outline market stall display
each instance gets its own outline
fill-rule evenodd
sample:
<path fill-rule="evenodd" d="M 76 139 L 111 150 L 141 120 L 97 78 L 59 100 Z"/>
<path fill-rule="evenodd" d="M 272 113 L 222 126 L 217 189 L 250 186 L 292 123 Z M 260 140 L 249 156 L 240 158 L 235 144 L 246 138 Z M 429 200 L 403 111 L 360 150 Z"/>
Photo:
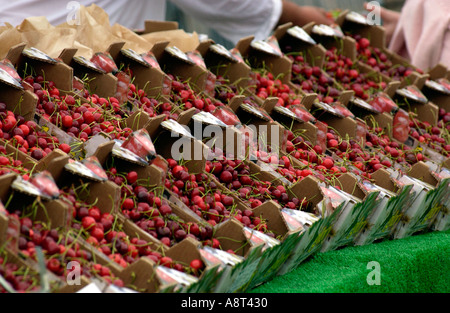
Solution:
<path fill-rule="evenodd" d="M 381 45 L 382 27 L 354 23 L 355 13 L 345 11 L 337 18 L 334 27 L 311 24 L 301 28 L 288 24 L 279 26 L 269 38 L 259 41 L 244 37 L 231 51 L 209 40 L 186 44 L 187 37 L 182 35 L 180 45 L 197 47 L 186 51 L 160 40 L 138 48 L 145 36 L 111 28 L 102 49 L 82 41 L 83 50 L 64 43 L 47 47 L 11 42 L 0 65 L 0 292 L 79 292 L 86 288 L 108 288 L 109 292 L 245 292 L 278 275 L 286 274 L 312 255 L 348 246 L 369 245 L 376 241 L 403 238 L 420 233 L 449 230 L 449 144 L 450 116 L 449 70 L 439 65 L 427 73 L 408 64 Z M 97 21 L 93 17 L 81 32 L 92 32 Z M 38 277 L 44 273 L 47 283 L 44 287 Z"/>

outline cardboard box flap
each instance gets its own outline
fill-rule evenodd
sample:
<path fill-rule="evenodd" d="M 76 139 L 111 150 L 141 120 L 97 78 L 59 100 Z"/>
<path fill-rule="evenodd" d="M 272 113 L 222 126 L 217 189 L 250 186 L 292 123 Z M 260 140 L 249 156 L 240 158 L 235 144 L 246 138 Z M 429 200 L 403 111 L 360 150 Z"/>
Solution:
<path fill-rule="evenodd" d="M 150 33 L 155 32 L 166 31 L 175 30 L 179 28 L 179 26 L 178 22 L 174 21 L 162 21 L 150 20 L 146 20 L 144 23 L 144 33 Z"/>
<path fill-rule="evenodd" d="M 107 48 L 106 52 L 110 54 L 113 59 L 113 60 L 117 60 L 121 52 L 121 49 L 124 47 L 125 43 L 126 42 L 113 42 L 115 43 L 111 43 L 109 47 Z"/>
<path fill-rule="evenodd" d="M 162 41 L 154 44 L 151 50 L 151 51 L 157 60 L 159 61 L 162 57 L 165 52 L 165 48 L 169 45 L 169 41 Z"/>
<path fill-rule="evenodd" d="M 277 39 L 279 41 L 284 37 L 288 30 L 289 29 L 294 26 L 292 22 L 289 22 L 278 26 L 277 27 L 274 31 L 273 34 Z"/>
<path fill-rule="evenodd" d="M 288 192 L 292 195 L 296 197 L 300 200 L 305 199 L 313 205 L 314 208 L 323 198 L 319 185 L 320 181 L 316 178 L 310 175 L 293 185 L 288 188 Z"/>
<path fill-rule="evenodd" d="M 155 140 L 157 136 L 162 130 L 161 125 L 160 127 L 161 122 L 163 122 L 166 116 L 163 114 L 156 116 L 148 119 L 146 123 L 144 128 L 146 129 L 153 141 L 154 140 Z M 141 123 L 145 121 L 143 121 L 139 119 L 139 122 Z"/>
<path fill-rule="evenodd" d="M 135 262 L 123 269 L 119 276 L 126 285 L 132 285 L 143 292 L 150 293 L 154 293 L 158 292 L 160 286 L 155 272 L 155 263 L 151 259 L 143 257 L 144 258 L 140 258 Z"/>
<path fill-rule="evenodd" d="M 439 78 L 445 78 L 447 75 L 449 71 L 449 69 L 441 63 L 438 64 L 430 70 L 428 72 L 429 78 L 433 80 L 435 80 Z"/>
<path fill-rule="evenodd" d="M 45 170 L 49 171 L 51 173 L 52 177 L 56 177 L 53 174 L 57 175 L 60 171 L 56 169 L 60 166 L 57 165 L 60 161 L 62 164 L 61 159 L 67 159 L 70 157 L 66 153 L 61 150 L 57 148 L 53 150 L 38 162 L 34 168 L 34 170 L 39 172 Z"/>
<path fill-rule="evenodd" d="M 254 214 L 267 222 L 268 229 L 272 231 L 276 236 L 284 236 L 290 231 L 285 220 L 281 213 L 282 207 L 278 204 L 272 200 L 270 200 L 257 207 L 253 210 Z"/>
<path fill-rule="evenodd" d="M 240 53 L 243 57 L 244 57 L 248 56 L 251 48 L 250 43 L 254 40 L 254 36 L 249 36 L 241 38 L 235 46 L 235 47 Z"/>
<path fill-rule="evenodd" d="M 27 120 L 31 120 L 34 118 L 37 104 L 39 99 L 33 92 L 26 90 L 19 90 L 6 84 L 0 83 L 0 101 L 6 104 L 8 110 L 12 111 L 17 114 L 23 116 Z"/>
<path fill-rule="evenodd" d="M 315 103 L 317 98 L 317 94 L 316 93 L 312 93 L 310 94 L 306 94 L 302 97 L 301 104 L 308 110 L 310 110 L 313 104 Z"/>
<path fill-rule="evenodd" d="M 215 44 L 214 40 L 210 39 L 206 39 L 208 40 L 201 41 L 198 46 L 197 46 L 195 50 L 198 51 L 203 58 L 205 57 L 209 50 L 211 45 Z"/>
<path fill-rule="evenodd" d="M 192 260 L 197 259 L 202 259 L 201 255 L 198 249 L 201 247 L 201 243 L 196 240 L 192 238 L 187 237 L 178 243 L 174 245 L 166 251 L 165 255 L 172 258 L 174 260 L 185 264 L 189 264 Z"/>
<path fill-rule="evenodd" d="M 18 64 L 19 63 L 22 56 L 22 52 L 25 48 L 27 44 L 25 43 L 20 43 L 10 48 L 5 58 L 6 59 L 10 61 L 16 68 Z"/>
<path fill-rule="evenodd" d="M 11 185 L 14 181 L 17 178 L 18 174 L 14 172 L 13 172 L 0 176 L 0 201 L 5 204 L 8 200 L 11 188 Z"/>
<path fill-rule="evenodd" d="M 196 109 L 194 108 L 192 108 L 181 112 L 178 116 L 178 118 L 177 120 L 180 124 L 185 125 L 189 125 L 190 121 L 191 122 L 193 115 L 197 114 L 196 113 Z"/>
<path fill-rule="evenodd" d="M 241 95 L 237 95 L 230 99 L 228 105 L 228 106 L 233 112 L 237 112 L 240 107 L 240 106 L 246 98 L 245 96 Z"/>
<path fill-rule="evenodd" d="M 73 58 L 76 54 L 78 50 L 77 48 L 66 48 L 62 50 L 58 58 L 64 63 L 66 64 L 70 64 Z"/>
<path fill-rule="evenodd" d="M 278 98 L 276 97 L 269 97 L 265 99 L 261 107 L 263 109 L 269 114 L 271 114 L 274 108 L 278 102 Z"/>
<path fill-rule="evenodd" d="M 340 175 L 337 179 L 333 181 L 334 186 L 340 187 L 342 191 L 352 195 L 361 200 L 364 200 L 367 196 L 364 189 L 359 186 L 359 183 L 357 178 L 352 174 L 348 173 L 343 173 L 345 174 Z"/>
<path fill-rule="evenodd" d="M 438 185 L 438 181 L 437 180 L 432 174 L 429 167 L 422 161 L 419 161 L 411 167 L 411 168 L 407 175 L 422 181 L 434 187 Z"/>
<path fill-rule="evenodd" d="M 339 102 L 345 106 L 348 104 L 354 95 L 356 93 L 352 90 L 345 90 L 343 91 L 342 91 L 338 99 Z"/>
<path fill-rule="evenodd" d="M 384 91 L 388 96 L 392 98 L 395 96 L 396 92 L 400 87 L 401 86 L 401 82 L 399 81 L 392 81 L 388 83 Z"/>
<path fill-rule="evenodd" d="M 385 189 L 395 193 L 398 193 L 399 188 L 398 187 L 392 179 L 390 173 L 383 169 L 380 169 L 371 174 L 373 180 L 375 184 Z"/>
<path fill-rule="evenodd" d="M 245 257 L 250 250 L 251 246 L 247 238 L 244 233 L 242 224 L 238 221 L 233 218 L 222 223 L 218 224 L 214 227 L 214 236 L 217 238 L 221 238 L 220 240 L 221 246 L 223 250 L 232 250 L 238 255 Z"/>
<path fill-rule="evenodd" d="M 346 20 L 346 15 L 351 11 L 347 9 L 343 10 L 335 19 L 335 22 L 339 25 L 344 25 L 344 23 Z"/>
<path fill-rule="evenodd" d="M 52 158 L 50 162 L 48 164 L 47 169 L 52 175 L 55 181 L 59 180 L 64 171 L 64 166 L 68 163 L 69 157 L 70 159 L 69 155 L 60 155 L 62 156 Z"/>

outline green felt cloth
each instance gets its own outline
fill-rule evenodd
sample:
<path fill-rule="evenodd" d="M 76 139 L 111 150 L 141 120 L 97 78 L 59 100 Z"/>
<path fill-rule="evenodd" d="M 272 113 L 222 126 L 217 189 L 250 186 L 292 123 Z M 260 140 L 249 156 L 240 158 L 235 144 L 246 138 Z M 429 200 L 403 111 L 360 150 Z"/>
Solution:
<path fill-rule="evenodd" d="M 450 291 L 450 231 L 443 232 L 433 232 L 415 235 L 404 239 L 390 240 L 359 247 L 346 247 L 342 249 L 323 253 L 317 253 L 294 270 L 282 276 L 278 276 L 266 283 L 247 291 L 249 293 L 446 293 Z M 379 262 L 380 285 L 368 285 L 367 276 L 373 281 L 376 268 L 367 265 L 371 261 Z"/>

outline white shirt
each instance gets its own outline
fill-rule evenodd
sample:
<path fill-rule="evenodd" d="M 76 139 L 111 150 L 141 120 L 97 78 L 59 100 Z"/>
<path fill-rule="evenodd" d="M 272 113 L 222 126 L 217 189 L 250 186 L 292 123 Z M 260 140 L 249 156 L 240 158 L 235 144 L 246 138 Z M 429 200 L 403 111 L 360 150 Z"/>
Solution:
<path fill-rule="evenodd" d="M 117 23 L 132 29 L 143 29 L 145 20 L 164 20 L 166 7 L 165 0 L 102 0 L 98 1 L 86 0 L 71 1 L 51 0 L 0 0 L 0 26 L 6 22 L 15 26 L 19 25 L 26 17 L 45 16 L 52 25 L 58 25 L 76 18 L 77 5 L 88 6 L 94 3 L 107 12 L 111 24 Z M 244 37 L 252 35 L 257 39 L 264 39 L 268 37 L 280 18 L 282 7 L 281 0 L 170 0 L 187 14 L 200 21 L 207 26 L 217 31 L 220 35 L 234 43 Z"/>

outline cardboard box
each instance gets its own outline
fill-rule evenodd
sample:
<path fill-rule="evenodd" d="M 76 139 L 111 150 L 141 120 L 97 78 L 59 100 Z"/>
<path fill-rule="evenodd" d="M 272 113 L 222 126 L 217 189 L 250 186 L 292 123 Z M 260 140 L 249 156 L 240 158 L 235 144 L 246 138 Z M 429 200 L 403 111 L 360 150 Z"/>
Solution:
<path fill-rule="evenodd" d="M 79 59 L 75 55 L 76 51 L 64 50 L 62 53 L 61 59 L 68 65 L 73 69 L 73 75 L 83 80 L 88 91 L 92 94 L 97 94 L 98 96 L 106 98 L 115 96 L 117 91 L 117 84 L 118 80 L 116 76 L 111 73 L 107 73 L 103 71 L 89 66 L 84 63 Z"/>
<path fill-rule="evenodd" d="M 306 230 L 298 233 L 299 240 L 294 247 L 290 256 L 289 257 L 280 268 L 277 275 L 283 275 L 291 271 L 297 267 L 303 262 L 308 259 L 313 255 L 320 252 L 325 241 L 329 235 L 333 226 L 334 225 L 341 210 L 341 207 L 339 207 L 330 214 L 324 215 L 316 215 L 316 218 L 311 220 L 306 226 Z M 324 199 L 318 187 L 319 181 L 313 177 L 309 176 L 304 179 L 302 184 L 297 188 L 304 191 L 305 198 L 316 206 Z"/>
<path fill-rule="evenodd" d="M 38 203 L 33 206 L 33 214 L 35 218 L 46 222 L 53 227 L 66 228 L 68 219 L 68 208 L 65 203 L 57 199 L 53 200 L 46 200 L 38 201 Z M 18 176 L 16 173 L 11 173 L 6 175 L 2 175 L 0 178 L 1 182 L 0 197 L 1 202 L 5 204 L 7 210 L 14 210 L 18 208 L 23 208 L 32 205 L 38 197 L 30 193 L 22 192 L 12 187 L 12 185 Z"/>
<path fill-rule="evenodd" d="M 436 217 L 430 228 L 431 230 L 444 231 L 450 229 L 450 213 L 449 209 L 450 205 L 450 196 L 449 173 L 448 166 L 447 168 L 444 164 L 439 167 L 434 169 L 431 169 L 433 174 L 439 183 L 439 187 L 444 185 L 443 190 L 443 195 L 439 204 L 441 208 Z"/>
<path fill-rule="evenodd" d="M 343 200 L 343 206 L 333 226 L 327 239 L 325 240 L 321 250 L 323 252 L 333 250 L 346 245 L 353 244 L 354 239 L 358 236 L 367 223 L 367 218 L 372 212 L 376 204 L 377 193 L 366 194 L 359 186 L 355 177 L 350 174 L 343 174 L 338 179 L 336 185 L 343 189 L 338 192 L 338 194 Z"/>
<path fill-rule="evenodd" d="M 363 186 L 368 190 L 372 190 L 379 193 L 377 200 L 377 204 L 368 218 L 367 225 L 359 235 L 355 239 L 355 245 L 362 245 L 369 244 L 373 242 L 389 238 L 395 228 L 400 221 L 402 215 L 410 202 L 407 198 L 411 198 L 411 192 L 412 186 L 410 185 L 400 189 L 391 178 L 389 173 L 383 169 L 381 169 L 373 173 L 372 177 L 374 181 L 374 185 L 364 181 Z"/>
<path fill-rule="evenodd" d="M 450 111 L 450 95 L 437 90 L 431 87 L 426 83 L 425 83 L 422 89 L 422 91 L 431 103 L 433 103 L 439 107 L 445 109 L 446 112 Z M 447 78 L 449 70 L 444 66 L 442 64 L 438 64 L 432 69 L 428 72 L 430 80 L 434 81 L 443 78 Z M 417 80 L 418 83 L 422 83 L 421 81 Z"/>
<path fill-rule="evenodd" d="M 413 98 L 403 95 L 399 93 L 406 88 L 414 88 L 421 93 L 429 76 L 424 76 L 416 78 L 414 85 L 408 85 L 402 82 L 394 97 L 394 100 L 398 101 L 400 107 L 411 113 L 415 114 L 420 121 L 427 122 L 433 126 L 437 125 L 438 121 L 439 113 L 439 107 L 435 104 L 431 102 L 425 97 L 423 102 L 415 100 Z"/>
<path fill-rule="evenodd" d="M 400 222 L 395 229 L 394 236 L 395 239 L 407 237 L 427 229 L 431 226 L 440 210 L 440 202 L 445 195 L 446 185 L 438 185 L 438 180 L 432 175 L 428 166 L 423 162 L 417 162 L 407 174 L 399 178 L 398 179 L 398 183 L 406 185 L 413 185 L 412 190 L 416 195 L 411 205 L 404 211 L 401 222 Z"/>
<path fill-rule="evenodd" d="M 220 270 L 220 266 L 218 264 L 213 266 L 208 264 L 208 261 L 200 251 L 202 244 L 194 239 L 190 238 L 186 238 L 186 239 L 173 246 L 167 251 L 165 255 L 183 264 L 189 265 L 193 260 L 197 259 L 202 260 L 205 267 L 200 274 L 195 275 L 199 280 L 195 287 L 194 286 L 190 286 L 189 292 L 212 292 L 215 286 L 220 279 L 224 271 Z"/>
<path fill-rule="evenodd" d="M 29 260 L 25 260 L 21 258 L 15 253 L 7 249 L 3 249 L 0 255 L 4 260 L 6 264 L 13 264 L 18 267 L 17 274 L 18 276 L 22 273 L 27 273 L 27 277 L 35 282 L 37 287 L 41 287 L 40 291 L 42 292 L 42 286 L 40 286 L 40 282 L 42 278 L 37 264 L 29 262 Z M 50 271 L 46 270 L 44 274 L 46 275 L 46 279 L 49 284 L 49 290 L 46 292 L 57 292 L 64 288 L 67 288 L 68 285 Z M 74 291 L 83 286 L 77 286 L 73 289 L 73 293 Z M 84 282 L 86 282 L 86 278 L 83 277 Z"/>
<path fill-rule="evenodd" d="M 207 80 L 210 75 L 209 71 L 193 62 L 188 57 L 186 60 L 186 54 L 183 54 L 183 51 L 177 51 L 181 57 L 179 57 L 167 52 L 175 46 L 168 46 L 169 42 L 161 42 L 154 45 L 151 51 L 155 56 L 163 71 L 167 74 L 171 74 L 183 81 L 188 81 L 195 92 L 202 92 L 206 90 Z"/>
<path fill-rule="evenodd" d="M 234 219 L 231 219 L 216 226 L 215 235 L 221 239 L 221 245 L 223 250 L 233 250 L 236 254 L 245 258 L 243 262 L 239 263 L 232 268 L 228 268 L 218 286 L 222 292 L 237 292 L 246 288 L 246 285 L 250 282 L 253 275 L 258 269 L 259 262 L 261 261 L 262 251 L 264 247 L 263 243 L 254 246 L 245 234 L 244 232 L 244 228 L 241 223 Z"/>
<path fill-rule="evenodd" d="M 42 75 L 46 80 L 54 82 L 56 87 L 64 93 L 71 93 L 73 90 L 73 69 L 62 61 L 53 60 L 56 62 L 49 62 L 42 59 L 34 58 L 24 52 L 26 45 L 25 43 L 21 43 L 10 48 L 6 58 L 11 61 L 16 68 L 19 75 L 24 79 L 23 75 L 31 75 L 35 76 Z M 60 58 L 65 56 L 66 53 L 77 51 L 73 49 L 68 49 L 60 54 Z"/>
<path fill-rule="evenodd" d="M 122 65 L 126 68 L 128 68 L 132 71 L 133 75 L 132 79 L 137 89 L 142 89 L 151 97 L 168 96 L 171 88 L 171 80 L 167 74 L 165 73 L 158 67 L 140 62 L 131 56 L 133 52 L 123 48 L 123 43 L 119 42 L 111 45 L 107 50 L 118 65 Z"/>
<path fill-rule="evenodd" d="M 202 42 L 197 48 L 203 57 L 207 68 L 218 77 L 221 76 L 230 82 L 230 84 L 236 86 L 240 89 L 248 88 L 251 81 L 251 72 L 252 70 L 249 65 L 236 58 L 233 59 L 233 56 L 230 51 L 226 52 L 219 46 L 209 39 L 208 41 Z"/>
<path fill-rule="evenodd" d="M 48 201 L 41 201 L 29 196 L 25 196 L 12 190 L 11 185 L 7 185 L 7 181 L 12 182 L 14 177 L 6 175 L 2 177 L 2 195 L 7 197 L 10 204 L 16 208 L 20 207 L 24 210 L 31 210 L 27 214 L 31 214 L 33 221 L 42 221 L 51 229 L 57 229 L 62 237 L 75 239 L 74 235 L 70 230 L 69 222 L 73 216 L 69 212 L 69 208 L 66 202 L 59 199 Z M 120 273 L 120 267 L 109 264 L 111 261 L 105 256 L 78 237 L 77 241 L 81 249 L 91 252 L 96 257 L 92 258 L 104 266 L 108 266 L 114 273 Z M 74 292 L 78 290 L 89 283 L 89 279 L 84 276 L 80 277 L 80 285 L 65 285 L 63 281 L 55 292 Z M 39 268 L 37 262 L 30 259 L 25 258 L 24 261 L 29 267 L 35 270 Z M 55 275 L 49 273 L 51 280 L 57 279 L 58 281 L 62 278 L 55 278 Z M 19 248 L 10 245 L 12 252 Z M 16 232 L 17 239 L 12 242 L 18 242 L 19 232 Z M 4 222 L 3 217 L 1 222 Z"/>
<path fill-rule="evenodd" d="M 368 39 L 369 39 L 371 46 L 379 49 L 386 54 L 388 58 L 394 65 L 403 66 L 408 68 L 412 68 L 415 72 L 412 73 L 411 76 L 405 77 L 404 80 L 410 83 L 414 82 L 416 75 L 421 75 L 418 71 L 422 72 L 422 71 L 413 66 L 405 59 L 392 51 L 388 50 L 386 44 L 386 35 L 384 27 L 377 25 L 366 25 L 355 22 L 348 19 L 346 17 L 349 12 L 348 10 L 344 10 L 336 20 L 336 22 L 340 27 L 344 33 L 349 33 L 353 35 L 359 35 Z"/>

